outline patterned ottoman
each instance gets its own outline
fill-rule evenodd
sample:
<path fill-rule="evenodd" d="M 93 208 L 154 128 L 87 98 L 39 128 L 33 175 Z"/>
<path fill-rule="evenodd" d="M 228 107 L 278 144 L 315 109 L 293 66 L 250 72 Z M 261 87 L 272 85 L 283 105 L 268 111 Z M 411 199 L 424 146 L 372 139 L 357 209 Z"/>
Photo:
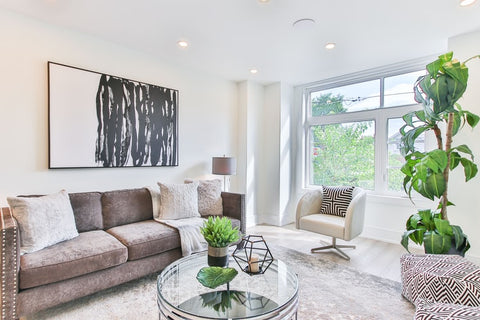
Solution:
<path fill-rule="evenodd" d="M 429 255 L 431 254 L 419 255 L 405 254 L 401 258 L 402 295 L 417 307 L 423 302 L 447 304 L 452 303 L 467 306 L 480 306 L 480 268 L 471 262 L 460 256 L 456 255 Z M 429 318 L 418 318 L 421 319 L 431 319 Z"/>
<path fill-rule="evenodd" d="M 474 307 L 455 304 L 430 303 L 424 302 L 419 302 L 415 313 L 414 320 L 476 320 L 480 319 L 480 307 Z"/>

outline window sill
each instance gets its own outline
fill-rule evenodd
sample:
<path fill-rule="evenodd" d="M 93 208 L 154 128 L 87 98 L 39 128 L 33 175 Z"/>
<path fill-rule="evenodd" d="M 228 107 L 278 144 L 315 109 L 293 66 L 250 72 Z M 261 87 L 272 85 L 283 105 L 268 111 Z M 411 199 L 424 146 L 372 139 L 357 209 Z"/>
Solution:
<path fill-rule="evenodd" d="M 367 196 L 368 201 L 373 203 L 389 205 L 398 206 L 422 208 L 435 208 L 436 204 L 432 201 L 422 198 L 417 197 L 412 199 L 414 203 L 405 195 L 380 194 L 369 192 Z"/>

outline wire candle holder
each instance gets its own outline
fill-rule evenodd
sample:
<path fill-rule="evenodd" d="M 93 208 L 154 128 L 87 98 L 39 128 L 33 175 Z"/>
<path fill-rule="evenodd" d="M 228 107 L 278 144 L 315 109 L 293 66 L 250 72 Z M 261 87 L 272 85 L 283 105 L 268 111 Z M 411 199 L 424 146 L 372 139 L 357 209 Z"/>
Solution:
<path fill-rule="evenodd" d="M 258 274 L 263 274 L 270 266 L 274 259 L 263 237 L 259 235 L 249 235 L 242 238 L 242 239 L 233 253 L 233 258 L 237 263 L 241 270 L 251 275 Z"/>

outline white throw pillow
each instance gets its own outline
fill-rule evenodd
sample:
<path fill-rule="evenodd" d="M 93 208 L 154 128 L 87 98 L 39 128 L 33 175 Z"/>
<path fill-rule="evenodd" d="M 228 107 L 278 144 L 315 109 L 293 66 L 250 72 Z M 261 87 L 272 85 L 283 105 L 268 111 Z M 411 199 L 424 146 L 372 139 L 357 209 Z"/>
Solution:
<path fill-rule="evenodd" d="M 171 220 L 195 217 L 200 217 L 198 209 L 198 195 L 197 191 L 198 185 L 198 181 L 190 184 L 166 184 L 158 182 L 160 189 L 160 206 L 159 219 L 164 220 Z"/>
<path fill-rule="evenodd" d="M 207 216 L 214 215 L 218 216 L 223 215 L 223 206 L 221 194 L 222 190 L 222 180 L 218 179 L 212 180 L 198 180 L 199 184 L 198 189 L 198 205 L 199 213 L 203 216 Z M 195 181 L 190 179 L 185 179 L 185 183 L 191 183 Z"/>
<path fill-rule="evenodd" d="M 34 252 L 63 241 L 77 237 L 78 233 L 75 222 L 73 211 L 68 194 L 64 189 L 58 193 L 39 197 L 8 197 L 7 200 L 18 223 L 20 231 L 20 238 L 21 254 Z"/>

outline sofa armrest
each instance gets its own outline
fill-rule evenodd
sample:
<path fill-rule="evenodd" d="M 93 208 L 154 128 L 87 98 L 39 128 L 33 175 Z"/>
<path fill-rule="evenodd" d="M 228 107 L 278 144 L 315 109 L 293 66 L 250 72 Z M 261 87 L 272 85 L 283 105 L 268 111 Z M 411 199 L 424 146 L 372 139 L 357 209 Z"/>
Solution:
<path fill-rule="evenodd" d="M 1 280 L 0 295 L 2 308 L 1 319 L 4 320 L 16 319 L 16 309 L 18 289 L 18 277 L 20 253 L 19 246 L 19 232 L 17 222 L 11 213 L 9 208 L 0 208 L 0 216 L 1 246 Z"/>
<path fill-rule="evenodd" d="M 246 234 L 246 223 L 245 200 L 245 195 L 241 194 L 226 192 L 221 193 L 223 205 L 223 215 L 229 217 L 234 218 L 240 220 L 241 224 L 240 230 L 242 234 Z"/>

